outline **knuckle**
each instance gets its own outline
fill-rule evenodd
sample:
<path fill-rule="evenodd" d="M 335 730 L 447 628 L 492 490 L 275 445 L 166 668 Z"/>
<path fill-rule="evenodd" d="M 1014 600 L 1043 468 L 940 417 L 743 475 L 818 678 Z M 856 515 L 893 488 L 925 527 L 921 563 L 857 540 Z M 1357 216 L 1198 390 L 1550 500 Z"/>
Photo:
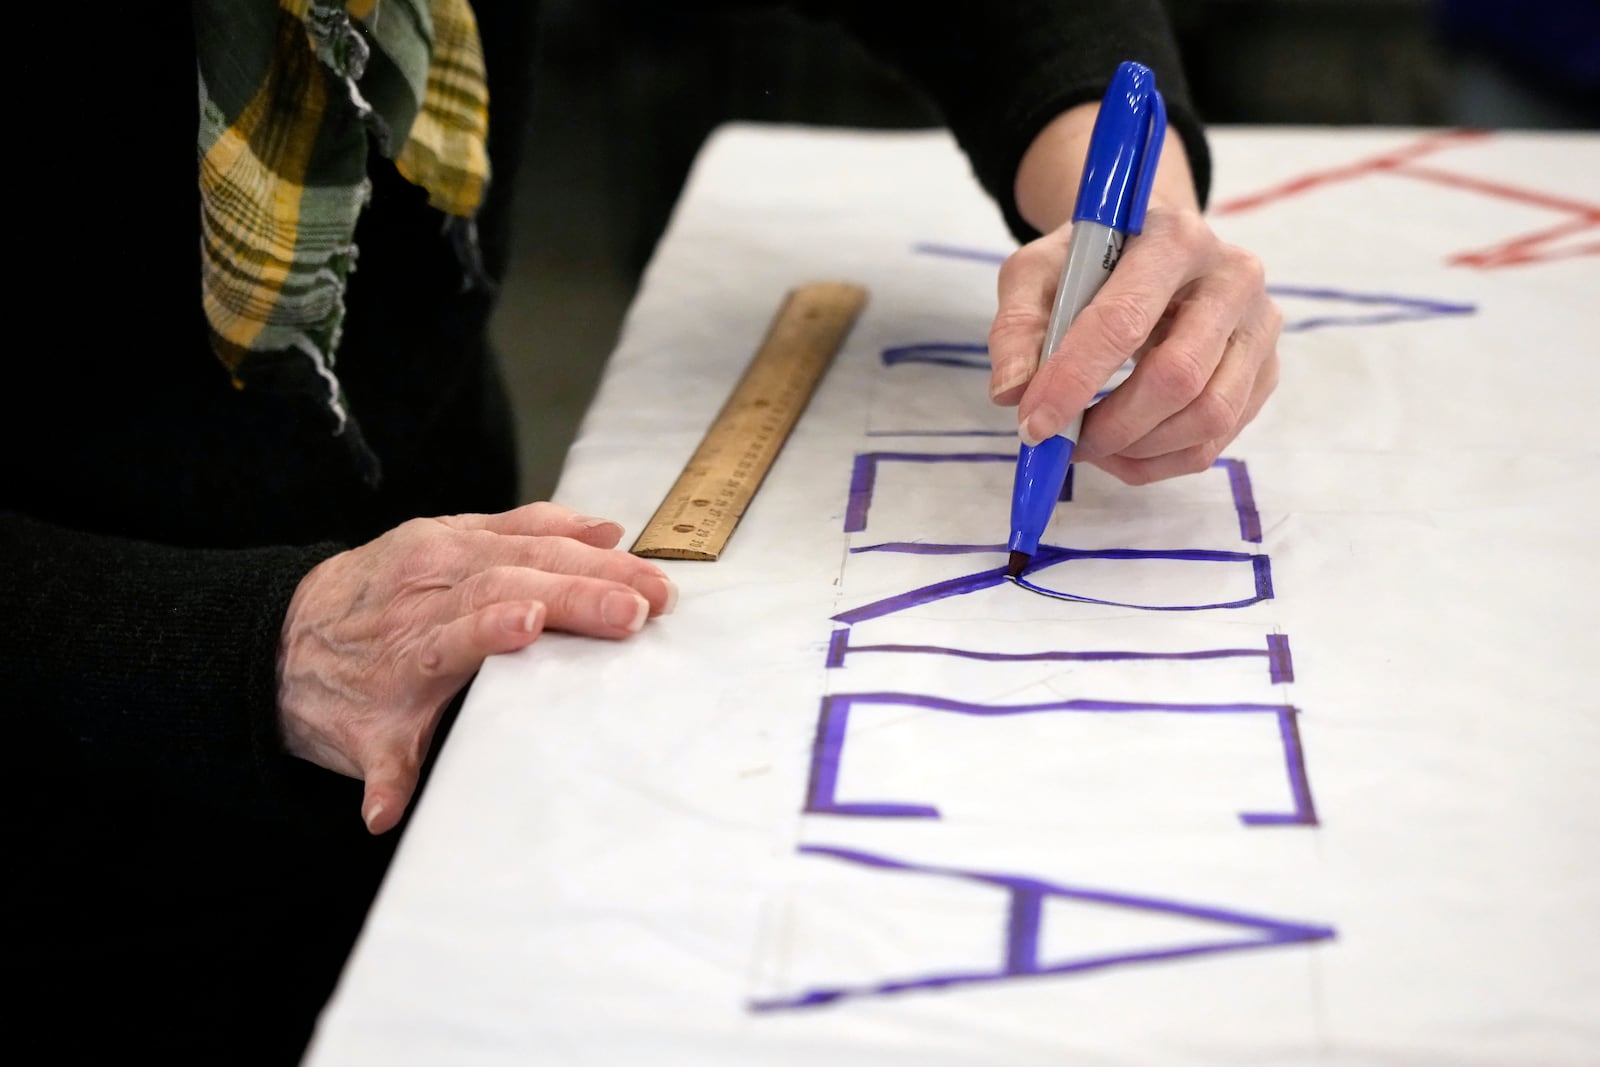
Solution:
<path fill-rule="evenodd" d="M 446 660 L 444 643 L 449 633 L 447 627 L 438 627 L 431 632 L 426 640 L 420 642 L 413 658 L 418 673 L 425 679 L 434 679 L 443 677 L 446 672 Z"/>
<path fill-rule="evenodd" d="M 1207 440 L 1220 437 L 1233 431 L 1242 418 L 1243 408 L 1226 395 L 1215 391 L 1203 392 L 1194 402 L 1198 432 Z"/>
<path fill-rule="evenodd" d="M 1281 334 L 1283 314 L 1276 304 L 1270 302 L 1259 311 L 1251 314 L 1239 323 L 1229 344 L 1242 348 L 1263 364 L 1275 355 L 1277 342 Z"/>
<path fill-rule="evenodd" d="M 523 567 L 546 571 L 552 571 L 559 556 L 560 539 L 544 533 L 523 535 L 517 542 L 517 563 Z"/>
<path fill-rule="evenodd" d="M 1079 409 L 1092 398 L 1102 382 L 1094 373 L 1087 361 L 1068 357 L 1051 360 L 1043 365 L 1036 379 L 1043 382 L 1043 394 L 1050 409 L 1057 412 Z"/>
<path fill-rule="evenodd" d="M 419 656 L 417 663 L 418 674 L 425 680 L 434 680 L 442 678 L 445 674 L 443 657 L 436 648 L 431 648 Z"/>
<path fill-rule="evenodd" d="M 1084 429 L 1080 447 L 1089 445 L 1096 454 L 1113 455 L 1132 444 L 1138 434 L 1138 426 L 1119 410 L 1108 409 L 1102 404 L 1090 409 L 1089 415 L 1085 419 Z"/>
<path fill-rule="evenodd" d="M 455 531 L 443 536 L 435 530 L 429 530 L 411 540 L 400 562 L 401 578 L 405 585 L 424 584 L 453 577 L 468 569 L 471 560 L 484 550 L 484 538 L 494 536 L 482 531 Z"/>
<path fill-rule="evenodd" d="M 547 609 L 551 616 L 563 619 L 569 622 L 600 616 L 599 603 L 601 592 L 595 582 L 569 576 L 557 585 L 547 600 Z"/>
<path fill-rule="evenodd" d="M 1276 301 L 1268 298 L 1266 302 L 1265 319 L 1266 335 L 1275 341 L 1281 334 L 1285 320 L 1284 312 Z M 1275 363 L 1275 353 L 1273 358 Z"/>
<path fill-rule="evenodd" d="M 410 589 L 431 584 L 454 569 L 456 558 L 446 542 L 424 542 L 412 546 L 396 562 L 396 578 L 401 589 Z"/>
<path fill-rule="evenodd" d="M 1091 321 L 1094 328 L 1111 348 L 1124 355 L 1130 355 L 1144 343 L 1154 324 L 1142 301 L 1137 296 L 1129 294 L 1091 304 L 1087 311 L 1093 310 Z"/>
<path fill-rule="evenodd" d="M 1154 480 L 1154 476 L 1147 462 L 1139 461 L 1118 468 L 1111 473 L 1126 485 L 1137 487 L 1148 484 Z"/>
<path fill-rule="evenodd" d="M 1179 466 L 1180 472 L 1184 474 L 1200 473 L 1210 469 L 1221 452 L 1221 440 L 1214 440 L 1188 450 L 1182 457 Z"/>
<path fill-rule="evenodd" d="M 425 518 L 411 518 L 401 523 L 395 527 L 395 533 L 400 536 L 409 537 L 425 536 L 436 527 L 435 521 Z"/>
<path fill-rule="evenodd" d="M 486 577 L 483 571 L 468 577 L 454 586 L 452 592 L 455 603 L 450 606 L 446 600 L 446 607 L 457 616 L 464 616 L 476 611 L 487 601 L 488 597 L 485 587 Z"/>
<path fill-rule="evenodd" d="M 514 588 L 518 572 L 516 568 L 502 565 L 497 565 L 478 572 L 461 582 L 457 588 L 461 595 L 460 611 L 462 615 L 475 613 L 506 598 L 507 590 Z"/>
<path fill-rule="evenodd" d="M 1254 292 L 1264 288 L 1266 276 L 1265 265 L 1259 257 L 1250 251 L 1234 246 L 1228 246 L 1227 255 L 1230 266 L 1239 276 L 1245 285 Z"/>
<path fill-rule="evenodd" d="M 1180 245 L 1192 251 L 1204 250 L 1219 243 L 1213 231 L 1199 214 L 1185 210 L 1174 214 L 1174 237 Z"/>
<path fill-rule="evenodd" d="M 526 521 L 527 526 L 534 529 L 541 529 L 564 524 L 573 516 L 568 509 L 548 501 L 537 501 L 524 506 L 519 517 Z"/>
<path fill-rule="evenodd" d="M 1261 384 L 1264 392 L 1268 394 L 1275 390 L 1280 378 L 1281 362 L 1275 349 L 1268 355 L 1258 376 L 1258 380 Z"/>
<path fill-rule="evenodd" d="M 1040 309 L 1021 304 L 1006 304 L 998 310 L 989 331 L 988 340 L 991 357 L 998 350 L 1011 347 L 1020 347 L 1034 336 L 1042 332 L 1046 324 Z"/>
<path fill-rule="evenodd" d="M 1018 275 L 1027 271 L 1029 266 L 1030 254 L 1030 247 L 1025 247 L 1006 258 L 1002 263 L 997 273 L 997 287 L 1002 296 L 1018 283 Z"/>
<path fill-rule="evenodd" d="M 575 531 L 582 532 L 592 527 L 593 523 L 592 519 L 565 505 L 550 501 L 538 501 L 533 506 L 533 533 L 550 533 L 568 537 Z"/>
<path fill-rule="evenodd" d="M 1192 342 L 1170 340 L 1159 350 L 1159 358 L 1148 361 L 1151 385 L 1157 394 L 1169 403 L 1180 407 L 1189 403 L 1201 395 L 1210 377 L 1210 367 L 1197 346 Z"/>

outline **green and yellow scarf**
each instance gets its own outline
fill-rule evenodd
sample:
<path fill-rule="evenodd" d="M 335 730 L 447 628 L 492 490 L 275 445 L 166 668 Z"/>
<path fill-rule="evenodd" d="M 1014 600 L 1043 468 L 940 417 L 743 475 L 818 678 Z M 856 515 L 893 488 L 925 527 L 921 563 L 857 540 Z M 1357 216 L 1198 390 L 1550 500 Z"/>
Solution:
<path fill-rule="evenodd" d="M 335 434 L 351 433 L 352 445 L 370 461 L 348 414 L 334 369 L 343 316 L 346 279 L 356 265 L 355 227 L 371 192 L 366 170 L 369 144 L 390 159 L 407 180 L 426 189 L 430 204 L 446 215 L 459 247 L 476 251 L 472 220 L 488 183 L 486 83 L 477 23 L 465 0 L 194 0 L 200 95 L 199 157 L 203 240 L 203 301 L 215 351 L 240 389 L 260 380 L 318 397 Z"/>

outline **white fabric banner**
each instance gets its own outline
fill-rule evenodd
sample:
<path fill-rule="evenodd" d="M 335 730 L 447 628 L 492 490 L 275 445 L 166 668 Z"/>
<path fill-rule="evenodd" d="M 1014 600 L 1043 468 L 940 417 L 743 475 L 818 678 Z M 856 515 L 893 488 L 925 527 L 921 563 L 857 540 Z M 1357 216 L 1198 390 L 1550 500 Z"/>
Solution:
<path fill-rule="evenodd" d="M 1015 246 L 948 135 L 730 126 L 705 148 L 637 297 L 555 498 L 638 531 L 664 497 L 794 285 L 818 279 L 862 283 L 870 301 L 719 562 L 663 564 L 683 592 L 678 610 L 621 644 L 554 635 L 486 665 L 464 706 L 308 1059 L 314 1066 L 536 1064 L 925 1067 L 1008 1064 L 1579 1065 L 1600 1056 L 1600 715 L 1597 681 L 1600 406 L 1600 136 L 1216 129 L 1212 223 L 1224 238 L 1260 254 L 1285 318 L 1282 385 L 1212 471 L 1137 489 L 1078 468 L 1028 578 L 1073 600 L 1040 597 L 1001 578 L 1016 444 L 1014 412 L 988 403 L 985 347 L 999 260 Z"/>

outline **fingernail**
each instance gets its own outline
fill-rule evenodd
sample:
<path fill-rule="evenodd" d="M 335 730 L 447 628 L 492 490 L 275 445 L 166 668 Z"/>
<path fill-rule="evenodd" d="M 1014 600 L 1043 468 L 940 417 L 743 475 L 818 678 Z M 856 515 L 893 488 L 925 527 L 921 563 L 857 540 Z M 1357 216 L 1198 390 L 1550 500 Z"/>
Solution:
<path fill-rule="evenodd" d="M 1007 365 L 1003 372 L 997 372 L 994 379 L 996 383 L 991 387 L 990 396 L 992 400 L 1026 382 L 1029 376 L 1028 368 L 1024 364 L 1014 363 Z"/>
<path fill-rule="evenodd" d="M 1055 432 L 1054 421 L 1042 410 L 1037 410 L 1019 426 L 1019 435 L 1023 444 L 1032 447 L 1036 446 Z"/>
<path fill-rule="evenodd" d="M 378 801 L 369 806 L 363 814 L 363 819 L 370 833 L 374 824 L 384 810 L 384 806 L 382 802 Z"/>
<path fill-rule="evenodd" d="M 585 529 L 592 529 L 603 526 L 615 526 L 619 531 L 623 530 L 621 524 L 613 520 L 595 517 L 581 517 L 578 521 L 580 526 Z"/>
<path fill-rule="evenodd" d="M 636 633 L 643 625 L 649 611 L 649 603 L 644 597 L 637 594 L 618 591 L 613 591 L 606 594 L 602 604 L 602 617 L 607 625 Z"/>
<path fill-rule="evenodd" d="M 653 603 L 658 602 L 663 603 L 658 614 L 663 615 L 672 613 L 678 600 L 678 590 L 675 584 L 663 576 L 646 574 L 634 579 L 630 584 Z"/>
<path fill-rule="evenodd" d="M 520 620 L 520 627 L 523 632 L 531 633 L 536 631 L 541 627 L 545 609 L 542 604 L 534 604 Z"/>

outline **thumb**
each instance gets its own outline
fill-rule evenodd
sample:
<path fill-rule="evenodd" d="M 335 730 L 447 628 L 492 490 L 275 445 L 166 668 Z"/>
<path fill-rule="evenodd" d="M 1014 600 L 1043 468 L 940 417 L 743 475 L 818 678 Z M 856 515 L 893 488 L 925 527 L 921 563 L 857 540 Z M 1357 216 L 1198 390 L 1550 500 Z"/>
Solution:
<path fill-rule="evenodd" d="M 397 758 L 389 757 L 378 760 L 366 771 L 364 796 L 361 811 L 362 817 L 370 833 L 376 835 L 388 832 L 399 823 L 414 794 L 418 777 L 416 768 Z"/>

